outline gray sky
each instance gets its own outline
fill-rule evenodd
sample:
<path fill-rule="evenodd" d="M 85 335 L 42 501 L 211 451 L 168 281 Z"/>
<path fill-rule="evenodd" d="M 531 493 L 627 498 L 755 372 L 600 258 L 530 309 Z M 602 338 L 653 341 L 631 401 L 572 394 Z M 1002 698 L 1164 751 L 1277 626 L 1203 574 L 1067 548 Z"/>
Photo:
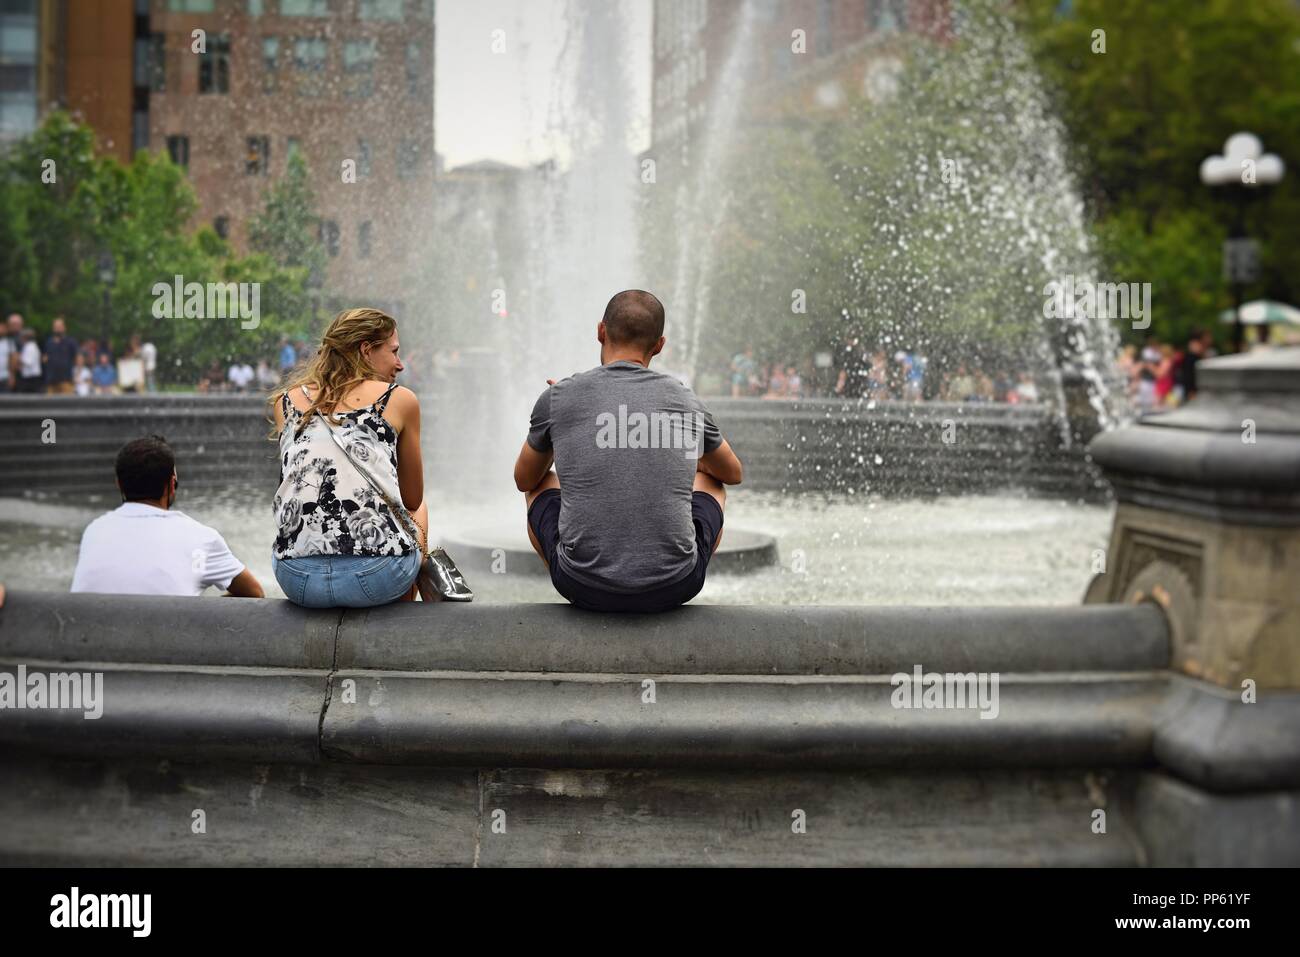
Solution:
<path fill-rule="evenodd" d="M 554 155 L 565 158 L 564 144 L 548 134 L 547 120 L 555 90 L 555 67 L 564 45 L 566 0 L 438 0 L 436 7 L 436 150 L 444 156 L 448 169 L 486 157 L 516 164 L 540 161 Z M 653 0 L 624 0 L 631 22 L 631 48 L 627 51 L 636 102 L 630 105 L 647 134 L 646 141 L 629 145 L 633 151 L 648 146 Z M 493 53 L 494 30 L 504 30 L 505 53 Z M 579 11 L 587 3 L 609 3 L 613 0 L 568 0 Z"/>

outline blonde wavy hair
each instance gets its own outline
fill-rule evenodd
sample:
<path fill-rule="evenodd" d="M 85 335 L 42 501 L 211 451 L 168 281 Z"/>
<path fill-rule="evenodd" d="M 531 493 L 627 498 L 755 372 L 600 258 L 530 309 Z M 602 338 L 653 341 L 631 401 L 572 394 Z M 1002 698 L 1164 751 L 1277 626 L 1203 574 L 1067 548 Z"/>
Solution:
<path fill-rule="evenodd" d="M 361 348 L 366 342 L 377 348 L 387 342 L 396 331 L 396 321 L 384 312 L 373 308 L 355 308 L 339 313 L 326 329 L 319 349 L 311 361 L 295 369 L 283 385 L 277 387 L 268 398 L 268 406 L 271 412 L 270 421 L 274 424 L 274 408 L 283 396 L 303 385 L 312 386 L 311 404 L 300 420 L 297 431 L 301 432 L 313 415 L 323 415 L 333 422 L 336 411 L 345 396 L 356 386 L 365 381 L 379 378 L 378 373 L 363 356 Z"/>

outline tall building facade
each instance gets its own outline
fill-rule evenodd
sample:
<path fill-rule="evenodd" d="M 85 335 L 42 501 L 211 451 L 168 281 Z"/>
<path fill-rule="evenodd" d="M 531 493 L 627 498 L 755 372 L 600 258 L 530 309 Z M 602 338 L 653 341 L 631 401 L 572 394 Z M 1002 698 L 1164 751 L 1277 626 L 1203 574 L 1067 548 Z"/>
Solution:
<path fill-rule="evenodd" d="M 744 58 L 742 121 L 765 121 L 841 109 L 856 95 L 877 99 L 889 96 L 901 64 L 897 49 L 902 38 L 910 34 L 942 40 L 954 32 L 950 0 L 656 0 L 653 43 L 652 141 L 654 150 L 670 159 L 674 148 L 688 154 L 699 124 L 705 117 L 736 43 L 744 43 L 733 55 Z"/>
<path fill-rule="evenodd" d="M 432 0 L 151 0 L 146 34 L 137 45 L 137 81 L 144 80 L 147 117 L 137 116 L 137 138 L 155 150 L 165 149 L 188 170 L 200 201 L 199 217 L 240 248 L 246 248 L 249 221 L 262 207 L 268 186 L 284 173 L 290 156 L 297 151 L 307 163 L 320 220 L 319 236 L 329 260 L 326 288 L 348 301 L 402 310 L 418 295 L 412 284 L 431 224 L 434 172 L 434 5 Z"/>
<path fill-rule="evenodd" d="M 58 15 L 60 7 L 58 0 L 0 0 L 0 146 L 31 133 L 37 126 L 45 103 L 58 97 L 57 49 L 60 36 Z"/>
<path fill-rule="evenodd" d="M 290 155 L 300 153 L 309 168 L 319 219 L 319 236 L 329 258 L 324 287 L 342 300 L 401 310 L 420 296 L 416 281 L 432 224 L 434 174 L 434 0 L 0 0 L 4 88 L 0 93 L 0 131 L 13 138 L 30 132 L 48 108 L 63 107 L 81 116 L 95 131 L 99 149 L 127 162 L 139 150 L 167 151 L 187 172 L 199 202 L 194 225 L 209 224 L 238 249 L 247 250 L 249 221 L 263 208 L 268 188 L 284 174 Z"/>

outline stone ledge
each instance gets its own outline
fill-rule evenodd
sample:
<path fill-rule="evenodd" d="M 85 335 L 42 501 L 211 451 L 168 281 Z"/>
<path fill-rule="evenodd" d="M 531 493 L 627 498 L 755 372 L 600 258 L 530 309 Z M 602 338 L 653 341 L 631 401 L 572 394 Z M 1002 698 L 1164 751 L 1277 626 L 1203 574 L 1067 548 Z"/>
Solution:
<path fill-rule="evenodd" d="M 375 609 L 308 611 L 281 600 L 192 599 L 15 591 L 0 611 L 0 660 L 139 662 L 166 665 L 413 671 L 437 670 L 649 674 L 725 674 L 888 675 L 922 665 L 926 670 L 960 672 L 1148 671 L 1167 667 L 1171 658 L 1163 614 L 1153 606 L 1100 605 L 1062 608 L 776 606 L 691 605 L 662 615 L 601 615 L 563 605 L 397 604 Z"/>
<path fill-rule="evenodd" d="M 655 679 L 655 704 L 642 703 L 642 677 L 596 680 L 584 675 L 443 676 L 431 677 L 343 672 L 334 676 L 335 688 L 349 678 L 355 681 L 356 704 L 342 703 L 336 689 L 322 723 L 322 753 L 327 760 L 355 763 L 583 768 L 678 767 L 745 769 L 911 767 L 1046 767 L 1139 766 L 1150 762 L 1152 717 L 1163 695 L 1164 681 L 1158 676 L 1075 676 L 1044 680 L 1001 676 L 997 717 L 981 718 L 978 710 L 918 710 L 894 708 L 888 680 L 755 679 L 730 676 Z"/>
<path fill-rule="evenodd" d="M 0 709 L 0 749 L 85 757 L 130 756 L 179 760 L 300 763 L 416 764 L 426 766 L 778 768 L 1142 766 L 1151 763 L 1154 720 L 1166 690 L 1162 673 L 1049 676 L 1000 675 L 996 717 L 981 718 L 978 702 L 964 709 L 896 709 L 888 677 L 655 676 L 655 704 L 642 702 L 645 676 L 440 673 L 310 672 L 204 669 L 21 663 L 27 673 L 103 671 L 102 715 L 89 721 L 80 710 Z M 5 662 L 0 672 L 14 674 L 21 665 Z"/>
<path fill-rule="evenodd" d="M 1159 762 L 1183 778 L 1214 791 L 1239 791 L 1278 788 L 1300 789 L 1300 693 L 1261 693 L 1256 703 L 1243 704 L 1239 693 L 1190 679 L 1175 676 L 1155 720 L 1156 730 L 1154 753 Z"/>

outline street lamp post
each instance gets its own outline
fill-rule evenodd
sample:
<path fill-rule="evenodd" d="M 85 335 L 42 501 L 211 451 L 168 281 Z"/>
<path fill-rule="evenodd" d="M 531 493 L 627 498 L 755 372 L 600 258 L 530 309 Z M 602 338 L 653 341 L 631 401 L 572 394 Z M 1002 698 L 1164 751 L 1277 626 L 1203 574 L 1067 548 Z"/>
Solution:
<path fill-rule="evenodd" d="M 1285 165 L 1277 155 L 1262 153 L 1262 145 L 1258 137 L 1248 132 L 1239 132 L 1228 138 L 1222 155 L 1213 155 L 1202 161 L 1199 178 L 1209 187 L 1222 187 L 1235 206 L 1232 229 L 1224 248 L 1224 264 L 1225 278 L 1232 286 L 1235 318 L 1233 338 L 1234 351 L 1242 352 L 1244 337 L 1241 309 L 1244 286 L 1258 278 L 1258 248 L 1256 242 L 1245 235 L 1245 212 L 1247 204 L 1258 195 L 1261 186 L 1275 185 L 1285 176 Z"/>
<path fill-rule="evenodd" d="M 98 262 L 98 277 L 103 289 L 103 305 L 101 323 L 100 350 L 108 350 L 108 337 L 111 302 L 111 290 L 116 278 L 116 266 L 114 257 L 110 251 L 106 250 L 100 254 Z"/>

